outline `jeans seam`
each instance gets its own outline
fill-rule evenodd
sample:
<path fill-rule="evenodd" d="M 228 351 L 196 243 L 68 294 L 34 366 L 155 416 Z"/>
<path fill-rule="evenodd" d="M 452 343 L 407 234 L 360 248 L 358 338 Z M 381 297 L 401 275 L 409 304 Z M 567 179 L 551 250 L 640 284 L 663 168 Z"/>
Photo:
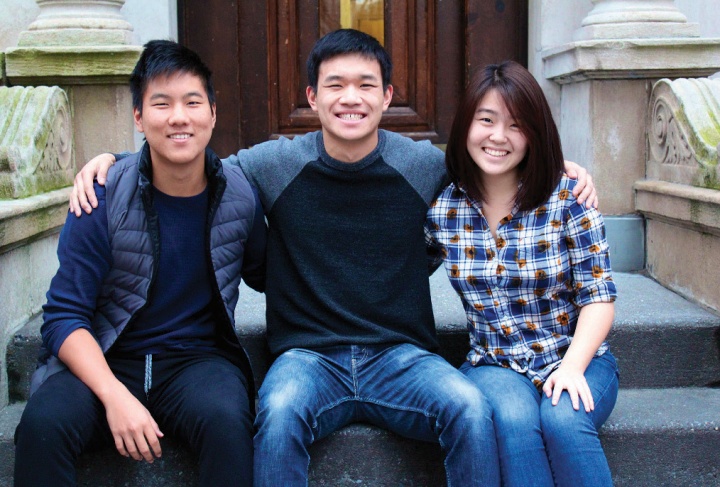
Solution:
<path fill-rule="evenodd" d="M 349 402 L 355 400 L 355 398 L 349 396 L 329 404 L 321 408 L 314 414 L 315 420 L 312 426 L 312 429 L 315 430 L 318 428 L 319 417 L 323 414 L 327 412 L 344 403 Z"/>
<path fill-rule="evenodd" d="M 601 391 L 598 401 L 604 397 L 609 389 L 612 382 L 612 380 L 605 382 L 604 387 Z M 618 374 L 618 368 L 616 364 L 613 364 L 612 368 L 615 375 L 616 377 Z M 599 358 L 603 356 L 598 357 Z"/>
<path fill-rule="evenodd" d="M 438 417 L 433 414 L 424 410 L 410 407 L 405 407 L 401 406 L 391 403 L 374 399 L 363 397 L 357 397 L 356 400 L 361 402 L 378 405 L 392 409 L 421 414 L 426 417 L 433 418 L 437 424 Z"/>

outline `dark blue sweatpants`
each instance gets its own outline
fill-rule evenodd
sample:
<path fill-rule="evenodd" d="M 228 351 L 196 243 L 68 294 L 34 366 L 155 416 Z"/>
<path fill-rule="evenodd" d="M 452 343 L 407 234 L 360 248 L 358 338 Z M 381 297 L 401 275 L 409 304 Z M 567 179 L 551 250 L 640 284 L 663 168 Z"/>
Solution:
<path fill-rule="evenodd" d="M 200 486 L 252 486 L 253 432 L 253 416 L 248 396 L 246 379 L 239 368 L 225 358 L 211 353 L 184 353 L 152 359 L 151 386 L 146 394 L 146 358 L 108 358 L 108 362 L 115 375 L 150 412 L 164 434 L 181 442 L 197 455 L 199 463 Z M 30 398 L 16 431 L 15 487 L 76 486 L 75 462 L 81 453 L 89 450 L 114 446 L 102 403 L 74 374 L 66 370 L 50 377 Z"/>

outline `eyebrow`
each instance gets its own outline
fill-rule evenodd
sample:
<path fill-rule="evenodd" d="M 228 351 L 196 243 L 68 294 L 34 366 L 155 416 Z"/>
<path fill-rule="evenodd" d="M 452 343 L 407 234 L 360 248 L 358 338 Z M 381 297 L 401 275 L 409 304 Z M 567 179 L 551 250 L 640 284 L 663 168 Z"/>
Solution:
<path fill-rule="evenodd" d="M 482 108 L 478 108 L 475 112 L 476 114 L 483 113 L 488 113 L 493 115 L 497 115 L 499 113 L 495 111 L 490 109 L 484 108 L 480 107 Z"/>
<path fill-rule="evenodd" d="M 150 101 L 161 99 L 167 99 L 172 97 L 168 94 L 162 93 L 155 93 L 150 96 Z M 196 91 L 192 91 L 184 94 L 182 97 L 184 99 L 196 97 L 203 97 L 203 93 Z"/>
<path fill-rule="evenodd" d="M 327 75 L 323 80 L 324 83 L 347 79 L 347 77 L 339 75 Z M 378 77 L 373 74 L 363 74 L 359 76 L 361 80 L 378 81 Z"/>

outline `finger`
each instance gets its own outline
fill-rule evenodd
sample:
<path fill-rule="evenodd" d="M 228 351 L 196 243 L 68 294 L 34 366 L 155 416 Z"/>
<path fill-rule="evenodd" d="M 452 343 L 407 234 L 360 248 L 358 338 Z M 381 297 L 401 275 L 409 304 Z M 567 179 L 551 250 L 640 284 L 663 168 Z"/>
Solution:
<path fill-rule="evenodd" d="M 84 170 L 81 174 L 83 181 L 83 188 L 79 188 L 79 192 L 80 191 L 87 193 L 87 199 L 92 207 L 93 208 L 97 208 L 97 199 L 94 191 L 93 184 L 93 179 L 92 170 L 86 175 Z M 86 210 L 88 214 L 92 210 Z"/>
<path fill-rule="evenodd" d="M 121 455 L 125 457 L 129 457 L 130 456 L 126 448 L 125 447 L 124 442 L 121 436 L 119 435 L 115 435 L 114 433 L 113 437 L 116 449 Z"/>
<path fill-rule="evenodd" d="M 125 447 L 129 454 L 133 459 L 140 462 L 143 458 L 139 452 L 134 439 L 132 435 L 128 434 L 128 436 L 123 438 Z"/>
<path fill-rule="evenodd" d="M 590 390 L 589 385 L 585 382 L 583 389 L 583 404 L 584 402 L 586 412 L 588 413 L 594 410 L 594 400 L 592 395 L 592 391 Z"/>
<path fill-rule="evenodd" d="M 150 448 L 153 454 L 156 458 L 160 458 L 162 456 L 162 452 L 159 439 L 164 436 L 156 423 L 152 420 L 152 427 L 150 431 L 146 434 L 146 438 L 148 442 Z"/>
<path fill-rule="evenodd" d="M 80 217 L 81 213 L 81 210 L 74 185 L 70 195 L 69 202 L 69 211 L 77 216 L 75 217 Z"/>
<path fill-rule="evenodd" d="M 556 384 L 553 389 L 552 401 L 552 405 L 555 406 L 558 404 L 559 400 L 564 388 L 559 385 Z"/>
<path fill-rule="evenodd" d="M 568 388 L 568 393 L 570 394 L 572 406 L 574 410 L 578 411 L 580 409 L 578 392 L 576 387 L 571 387 L 573 388 Z"/>
<path fill-rule="evenodd" d="M 588 200 L 586 204 L 586 208 L 589 209 L 592 207 L 596 209 L 598 208 L 599 201 L 596 190 L 594 189 L 593 189 L 592 193 Z"/>
<path fill-rule="evenodd" d="M 100 185 L 104 185 L 106 181 L 108 171 L 112 164 L 107 166 L 103 164 L 100 164 L 98 170 L 97 178 L 98 182 Z"/>
<path fill-rule="evenodd" d="M 542 389 L 546 396 L 546 397 L 550 398 L 552 394 L 553 391 L 554 381 L 552 377 L 550 377 L 545 383 Z"/>
<path fill-rule="evenodd" d="M 157 442 L 157 438 L 151 430 L 147 431 L 148 438 L 144 435 L 140 435 L 134 439 L 137 446 L 139 453 L 144 460 L 149 463 L 153 463 L 155 458 L 151 449 L 150 442 Z"/>

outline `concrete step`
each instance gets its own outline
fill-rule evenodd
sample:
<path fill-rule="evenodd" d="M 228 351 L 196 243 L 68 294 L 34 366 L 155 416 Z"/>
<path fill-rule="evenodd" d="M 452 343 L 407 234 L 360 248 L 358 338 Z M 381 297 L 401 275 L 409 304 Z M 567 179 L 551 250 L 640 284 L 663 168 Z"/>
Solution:
<path fill-rule="evenodd" d="M 720 486 L 720 388 L 671 388 L 667 389 L 622 389 L 616 407 L 601 433 L 601 439 L 610 464 L 616 486 Z M 437 445 L 408 440 L 372 426 L 356 424 L 344 428 L 315 444 L 311 450 L 311 486 L 445 486 L 440 450 Z M 82 455 L 78 466 L 79 484 L 106 487 L 129 485 L 176 487 L 194 485 L 196 481 L 195 462 L 189 453 L 168 440 L 163 440 L 164 457 L 150 465 L 122 458 L 113 449 Z M 25 403 L 12 404 L 0 411 L 0 486 L 11 485 L 14 456 L 12 441 L 13 432 Z"/>
<path fill-rule="evenodd" d="M 720 318 L 664 288 L 651 279 L 641 275 L 617 273 L 616 280 L 620 296 L 617 302 L 615 322 L 609 339 L 613 353 L 617 357 L 621 372 L 621 387 L 701 387 L 720 381 L 720 360 L 718 356 L 720 337 Z M 431 277 L 433 304 L 442 355 L 456 366 L 462 363 L 468 350 L 468 337 L 463 309 L 459 299 L 441 269 Z M 239 325 L 238 333 L 251 357 L 258 386 L 272 362 L 265 339 L 265 307 L 264 296 L 243 286 L 236 312 L 236 321 Z M 35 368 L 40 341 L 39 330 L 42 318 L 36 317 L 15 335 L 8 347 L 7 356 L 10 397 L 11 402 L 26 400 L 30 375 Z"/>

